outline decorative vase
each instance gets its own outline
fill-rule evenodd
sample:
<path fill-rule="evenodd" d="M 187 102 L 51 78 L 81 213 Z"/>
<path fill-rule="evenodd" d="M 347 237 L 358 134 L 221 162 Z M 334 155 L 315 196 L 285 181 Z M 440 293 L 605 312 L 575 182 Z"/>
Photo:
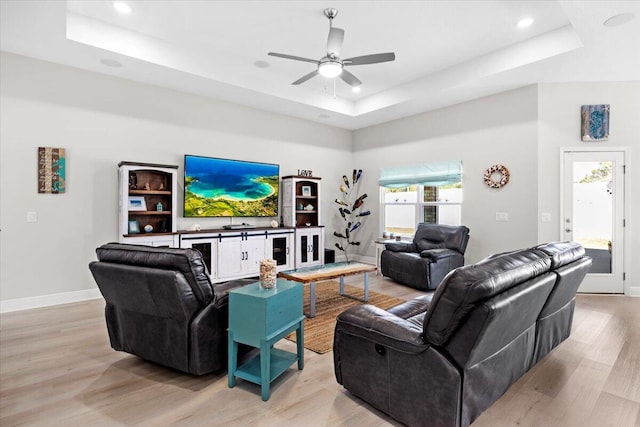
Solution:
<path fill-rule="evenodd" d="M 261 287 L 265 289 L 271 289 L 276 286 L 277 276 L 276 265 L 276 261 L 272 259 L 264 259 L 260 261 L 260 265 L 259 282 Z"/>

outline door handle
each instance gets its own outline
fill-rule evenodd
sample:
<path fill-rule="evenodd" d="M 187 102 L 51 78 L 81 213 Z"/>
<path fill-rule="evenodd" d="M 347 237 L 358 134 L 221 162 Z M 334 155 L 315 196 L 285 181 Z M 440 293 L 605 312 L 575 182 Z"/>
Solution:
<path fill-rule="evenodd" d="M 568 228 L 565 228 L 565 232 L 570 233 L 568 232 L 572 232 L 572 229 Z"/>

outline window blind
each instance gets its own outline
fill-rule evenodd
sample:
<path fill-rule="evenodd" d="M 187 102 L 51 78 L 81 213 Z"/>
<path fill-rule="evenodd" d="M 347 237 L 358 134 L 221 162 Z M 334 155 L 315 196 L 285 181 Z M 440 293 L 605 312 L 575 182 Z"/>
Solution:
<path fill-rule="evenodd" d="M 383 187 L 396 188 L 404 187 L 412 185 L 441 186 L 460 182 L 462 178 L 462 161 L 443 161 L 441 162 L 436 162 L 413 165 L 388 168 L 383 168 L 380 170 L 379 185 Z"/>

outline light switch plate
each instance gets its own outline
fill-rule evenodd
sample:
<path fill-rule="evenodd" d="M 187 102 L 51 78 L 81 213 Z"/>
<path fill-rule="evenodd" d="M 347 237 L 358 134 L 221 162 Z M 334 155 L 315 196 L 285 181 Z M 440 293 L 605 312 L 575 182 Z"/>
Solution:
<path fill-rule="evenodd" d="M 29 211 L 27 212 L 26 221 L 29 222 L 37 222 L 37 212 L 33 211 Z"/>
<path fill-rule="evenodd" d="M 551 222 L 551 214 L 547 212 L 543 212 L 541 215 L 541 221 L 544 222 Z"/>
<path fill-rule="evenodd" d="M 507 221 L 509 220 L 508 213 L 504 212 L 496 212 L 496 217 L 495 215 L 496 221 Z"/>

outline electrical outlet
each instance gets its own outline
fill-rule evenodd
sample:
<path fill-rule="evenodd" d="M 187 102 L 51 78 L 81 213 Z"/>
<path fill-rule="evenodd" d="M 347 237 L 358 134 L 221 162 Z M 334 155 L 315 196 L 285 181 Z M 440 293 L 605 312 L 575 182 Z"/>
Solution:
<path fill-rule="evenodd" d="M 496 212 L 495 219 L 496 217 L 496 221 L 500 221 L 504 222 L 509 220 L 508 213 L 504 212 Z"/>
<path fill-rule="evenodd" d="M 37 212 L 33 211 L 29 211 L 27 212 L 26 221 L 29 222 L 37 222 Z"/>
<path fill-rule="evenodd" d="M 543 212 L 541 215 L 541 221 L 544 222 L 551 222 L 551 214 L 547 212 Z"/>

